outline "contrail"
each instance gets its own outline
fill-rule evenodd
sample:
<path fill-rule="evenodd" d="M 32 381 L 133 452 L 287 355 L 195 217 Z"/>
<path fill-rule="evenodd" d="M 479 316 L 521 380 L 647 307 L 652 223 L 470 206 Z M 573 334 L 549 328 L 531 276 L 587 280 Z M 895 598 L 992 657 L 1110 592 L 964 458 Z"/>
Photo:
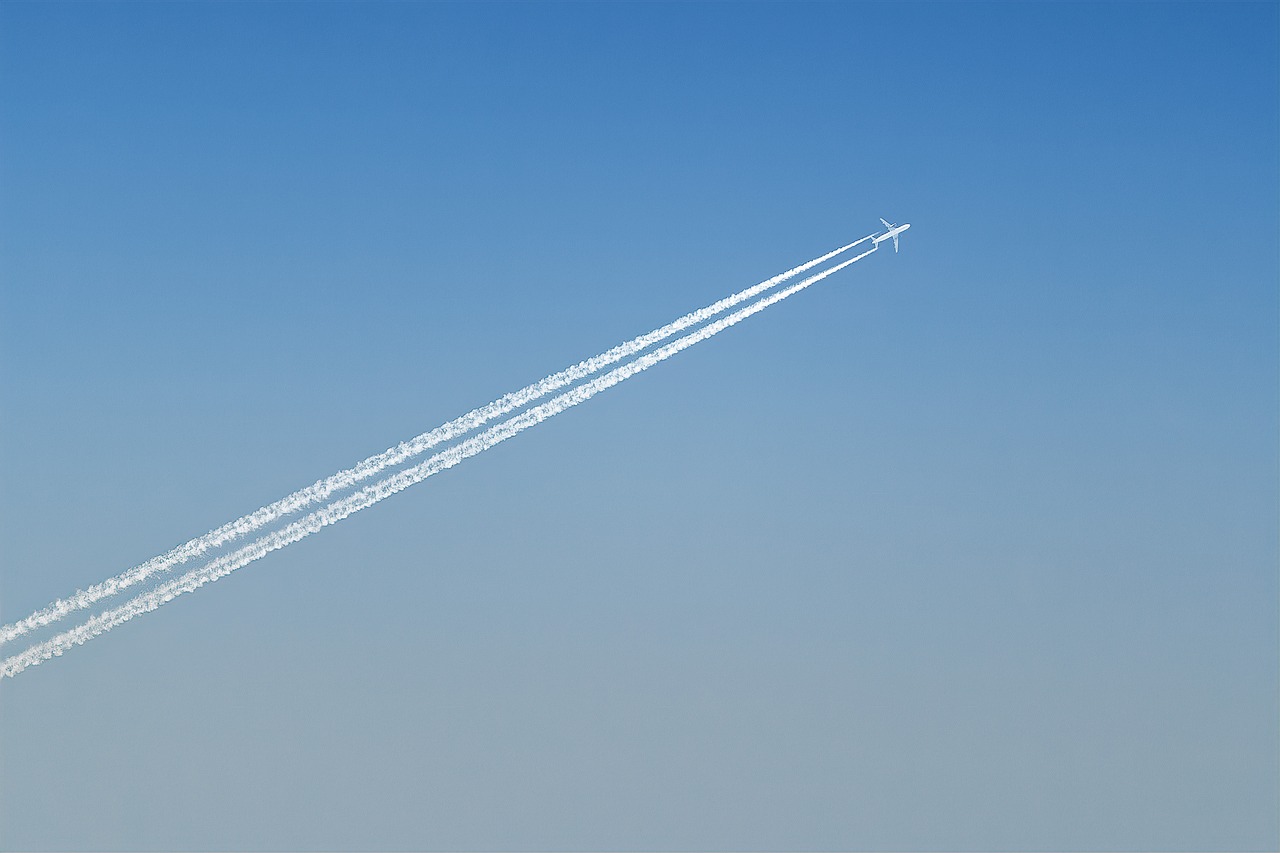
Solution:
<path fill-rule="evenodd" d="M 261 557 L 295 542 L 488 449 L 530 427 L 576 405 L 695 344 L 804 289 L 876 251 L 871 249 L 757 301 L 700 329 L 492 427 L 417 464 L 345 497 L 241 548 L 137 596 L 122 605 L 92 617 L 80 625 L 0 662 L 0 677 L 11 677 L 108 631 L 175 598 L 221 578 Z"/>
<path fill-rule="evenodd" d="M 0 627 L 0 645 L 47 625 L 162 572 L 304 508 L 405 461 L 441 443 L 463 435 L 489 421 L 592 374 L 682 330 L 706 320 L 876 236 L 868 235 L 680 318 L 668 324 L 504 396 L 443 425 L 400 444 L 192 540 L 109 579 L 79 591 L 65 599 L 59 599 L 19 621 Z"/>

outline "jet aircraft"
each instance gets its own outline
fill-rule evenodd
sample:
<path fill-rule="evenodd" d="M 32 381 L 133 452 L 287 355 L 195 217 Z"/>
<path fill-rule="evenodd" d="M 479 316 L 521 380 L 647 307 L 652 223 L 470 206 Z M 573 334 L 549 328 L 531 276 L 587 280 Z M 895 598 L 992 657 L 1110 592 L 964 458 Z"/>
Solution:
<path fill-rule="evenodd" d="M 898 236 L 911 227 L 909 223 L 899 226 L 895 226 L 882 218 L 880 220 L 887 230 L 884 234 L 879 235 L 873 238 L 873 245 L 878 248 L 878 244 L 891 238 L 893 242 L 895 253 L 898 251 Z"/>

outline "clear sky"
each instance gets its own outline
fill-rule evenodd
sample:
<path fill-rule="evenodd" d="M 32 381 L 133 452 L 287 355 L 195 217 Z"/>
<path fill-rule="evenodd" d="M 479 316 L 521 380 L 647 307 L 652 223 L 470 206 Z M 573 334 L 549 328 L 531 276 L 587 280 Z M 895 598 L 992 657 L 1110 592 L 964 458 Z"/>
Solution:
<path fill-rule="evenodd" d="M 0 686 L 0 845 L 6 849 L 1275 849 L 1280 843 L 1277 284 L 1280 279 L 1280 13 L 1276 4 L 805 4 L 8 4 L 0 6 L 0 619 L 8 622 L 530 381 L 878 228 L 877 217 L 913 223 L 899 254 L 883 253 L 476 459 Z"/>

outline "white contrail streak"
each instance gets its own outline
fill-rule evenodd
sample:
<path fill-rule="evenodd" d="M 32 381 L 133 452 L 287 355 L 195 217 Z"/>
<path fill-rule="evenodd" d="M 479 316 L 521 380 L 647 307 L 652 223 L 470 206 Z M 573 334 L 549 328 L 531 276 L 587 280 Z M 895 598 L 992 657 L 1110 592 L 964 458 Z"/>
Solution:
<path fill-rule="evenodd" d="M 869 235 L 680 318 L 664 326 L 547 377 L 385 451 L 188 542 L 109 579 L 54 602 L 16 622 L 0 627 L 0 645 L 47 625 L 210 550 L 252 532 L 287 515 L 321 501 L 342 490 L 404 462 L 441 443 L 463 435 L 489 421 L 592 374 L 682 330 L 702 322 L 874 237 Z"/>
<path fill-rule="evenodd" d="M 278 550 L 486 450 L 528 428 L 582 402 L 640 372 L 794 294 L 876 251 L 875 247 L 775 293 L 706 326 L 486 430 L 419 463 L 345 497 L 245 546 L 89 619 L 82 624 L 0 662 L 0 677 L 11 677 L 106 632 L 139 615 L 149 612 L 179 596 L 219 579 L 273 551 Z"/>

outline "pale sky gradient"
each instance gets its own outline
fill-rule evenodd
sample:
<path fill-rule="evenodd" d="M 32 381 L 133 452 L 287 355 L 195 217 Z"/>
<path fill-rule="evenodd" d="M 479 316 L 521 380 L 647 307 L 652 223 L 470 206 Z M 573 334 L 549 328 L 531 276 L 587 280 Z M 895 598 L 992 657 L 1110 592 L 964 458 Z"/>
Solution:
<path fill-rule="evenodd" d="M 1275 4 L 610 4 L 1 4 L 0 26 L 0 621 L 9 622 L 484 402 L 895 220 L 914 224 L 902 243 L 476 459 L 0 686 L 0 848 L 21 850 L 642 849 L 1259 850 L 1280 847 L 1280 639 L 1277 283 L 1280 279 L 1280 12 Z"/>

